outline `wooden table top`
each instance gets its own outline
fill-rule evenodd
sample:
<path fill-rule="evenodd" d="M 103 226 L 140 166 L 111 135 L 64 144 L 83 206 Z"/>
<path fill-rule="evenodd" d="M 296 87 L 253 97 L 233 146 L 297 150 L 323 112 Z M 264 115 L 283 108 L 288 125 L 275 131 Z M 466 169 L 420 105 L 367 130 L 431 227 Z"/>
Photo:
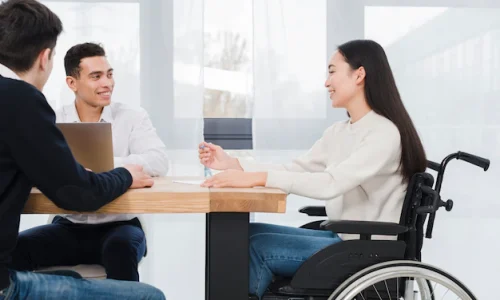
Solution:
<path fill-rule="evenodd" d="M 136 189 L 131 189 L 122 196 L 93 213 L 122 214 L 161 213 L 197 213 L 220 212 L 257 212 L 284 213 L 286 208 L 286 193 L 276 189 L 262 188 L 223 188 L 215 189 L 204 188 L 194 184 L 178 183 L 172 181 L 191 181 L 204 180 L 200 177 L 164 177 L 155 179 L 155 183 L 152 188 Z M 71 212 L 59 208 L 37 189 L 33 188 L 25 207 L 23 214 L 81 214 L 81 212 Z"/>

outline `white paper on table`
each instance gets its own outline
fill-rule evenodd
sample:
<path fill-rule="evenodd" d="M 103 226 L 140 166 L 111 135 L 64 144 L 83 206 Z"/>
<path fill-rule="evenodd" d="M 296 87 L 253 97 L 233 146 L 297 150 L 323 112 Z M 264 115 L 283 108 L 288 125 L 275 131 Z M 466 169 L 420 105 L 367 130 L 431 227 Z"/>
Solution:
<path fill-rule="evenodd" d="M 193 185 L 200 185 L 206 180 L 173 180 L 173 183 L 190 184 Z"/>

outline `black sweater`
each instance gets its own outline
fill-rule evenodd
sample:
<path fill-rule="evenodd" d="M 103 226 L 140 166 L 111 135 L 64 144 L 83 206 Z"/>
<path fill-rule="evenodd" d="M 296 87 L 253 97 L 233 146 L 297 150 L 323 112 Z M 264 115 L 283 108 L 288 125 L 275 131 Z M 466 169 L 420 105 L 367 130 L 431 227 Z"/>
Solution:
<path fill-rule="evenodd" d="M 16 245 L 19 228 L 20 217 L 33 185 L 38 188 L 59 207 L 68 210 L 87 212 L 95 211 L 124 193 L 132 183 L 132 176 L 125 168 L 118 168 L 109 172 L 97 174 L 88 171 L 76 162 L 62 134 L 56 126 L 54 112 L 41 92 L 31 85 L 23 81 L 5 78 L 0 76 L 0 291 L 9 285 L 9 275 L 7 267 L 10 261 L 12 252 Z"/>

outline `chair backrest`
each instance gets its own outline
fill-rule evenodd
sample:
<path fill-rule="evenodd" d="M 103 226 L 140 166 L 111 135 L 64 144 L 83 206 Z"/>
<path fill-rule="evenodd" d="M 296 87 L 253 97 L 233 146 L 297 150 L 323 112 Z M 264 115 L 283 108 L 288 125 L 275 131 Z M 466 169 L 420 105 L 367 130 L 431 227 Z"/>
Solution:
<path fill-rule="evenodd" d="M 244 150 L 253 149 L 253 134 L 252 119 L 239 118 L 235 119 L 225 118 L 204 118 L 204 137 L 205 141 L 214 143 L 227 150 Z"/>
<path fill-rule="evenodd" d="M 411 229 L 407 232 L 402 234 L 397 238 L 400 240 L 404 240 L 407 245 L 407 253 L 413 260 L 413 257 L 419 260 L 421 259 L 421 250 L 423 245 L 424 229 L 424 225 L 426 217 L 426 214 L 418 214 L 417 209 L 422 206 L 429 205 L 429 198 L 431 195 L 427 194 L 421 187 L 426 186 L 432 188 L 434 183 L 434 178 L 431 174 L 424 172 L 413 174 L 409 182 L 400 218 L 400 224 Z"/>

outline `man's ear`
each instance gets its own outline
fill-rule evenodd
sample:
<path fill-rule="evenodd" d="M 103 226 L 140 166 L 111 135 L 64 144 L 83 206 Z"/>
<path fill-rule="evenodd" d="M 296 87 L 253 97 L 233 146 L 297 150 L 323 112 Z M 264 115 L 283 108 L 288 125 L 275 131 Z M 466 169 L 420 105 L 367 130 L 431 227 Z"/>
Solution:
<path fill-rule="evenodd" d="M 66 78 L 66 82 L 69 88 L 74 92 L 76 92 L 77 91 L 76 80 L 75 78 L 71 76 L 67 76 Z"/>
<path fill-rule="evenodd" d="M 41 70 L 46 71 L 49 67 L 50 60 L 52 59 L 52 52 L 50 48 L 46 48 L 40 52 L 39 57 L 40 64 L 39 65 L 41 69 Z"/>
<path fill-rule="evenodd" d="M 366 72 L 364 68 L 365 67 L 361 67 L 356 70 L 356 74 L 357 78 L 356 79 L 356 83 L 359 84 L 363 82 L 366 76 Z"/>

